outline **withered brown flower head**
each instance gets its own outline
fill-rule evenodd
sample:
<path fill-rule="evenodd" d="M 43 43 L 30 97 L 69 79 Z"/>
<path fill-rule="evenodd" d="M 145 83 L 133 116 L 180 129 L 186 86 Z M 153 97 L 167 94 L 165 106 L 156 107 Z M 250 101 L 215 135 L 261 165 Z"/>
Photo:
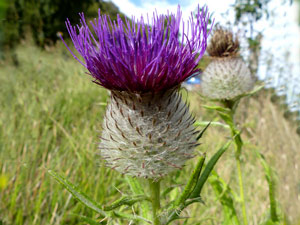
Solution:
<path fill-rule="evenodd" d="M 223 57 L 236 56 L 238 55 L 239 47 L 239 41 L 237 37 L 233 34 L 231 30 L 227 29 L 224 28 L 220 26 L 216 26 L 215 31 L 214 29 L 213 35 L 209 44 L 207 48 L 207 51 L 211 57 Z"/>

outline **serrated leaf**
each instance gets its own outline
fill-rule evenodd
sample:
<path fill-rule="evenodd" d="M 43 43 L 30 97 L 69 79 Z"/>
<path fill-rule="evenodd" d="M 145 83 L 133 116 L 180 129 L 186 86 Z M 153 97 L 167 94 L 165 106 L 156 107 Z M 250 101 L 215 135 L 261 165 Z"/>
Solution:
<path fill-rule="evenodd" d="M 102 208 L 98 203 L 91 199 L 85 194 L 80 191 L 80 190 L 67 180 L 58 174 L 51 170 L 48 170 L 48 173 L 56 180 L 61 184 L 71 193 L 74 198 L 83 204 L 87 207 L 101 215 L 105 217 L 108 215 L 100 208 Z"/>
<path fill-rule="evenodd" d="M 195 198 L 199 197 L 204 184 L 207 180 L 207 179 L 214 167 L 217 162 L 223 154 L 229 147 L 231 145 L 232 141 L 229 141 L 216 152 L 209 161 L 199 179 L 193 191 L 190 196 L 190 198 Z"/>
<path fill-rule="evenodd" d="M 131 206 L 136 203 L 145 200 L 150 201 L 150 200 L 147 196 L 143 195 L 139 195 L 137 196 L 125 196 L 120 199 L 119 199 L 111 204 L 110 206 L 106 206 L 104 207 L 104 211 L 110 211 L 115 209 L 123 205 Z"/>
<path fill-rule="evenodd" d="M 202 157 L 201 155 L 196 166 L 189 180 L 182 193 L 176 201 L 175 200 L 174 207 L 178 207 L 179 205 L 183 204 L 190 195 L 194 189 L 196 185 L 200 175 L 202 168 L 204 164 L 206 155 L 204 154 Z"/>

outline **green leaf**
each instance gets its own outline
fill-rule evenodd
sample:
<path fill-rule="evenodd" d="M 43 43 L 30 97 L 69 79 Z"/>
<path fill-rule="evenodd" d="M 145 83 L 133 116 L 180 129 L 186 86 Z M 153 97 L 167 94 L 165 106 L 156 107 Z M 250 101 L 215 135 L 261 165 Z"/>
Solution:
<path fill-rule="evenodd" d="M 127 196 L 123 197 L 120 199 L 111 204 L 110 206 L 106 206 L 104 207 L 104 211 L 110 211 L 115 209 L 123 205 L 131 206 L 137 202 L 139 202 L 145 200 L 150 201 L 150 200 L 147 196 L 143 195 L 140 195 L 136 196 Z"/>
<path fill-rule="evenodd" d="M 96 221 L 91 218 L 84 216 L 75 214 L 77 215 L 75 216 L 77 216 L 81 219 L 79 220 L 85 223 L 85 224 L 88 223 L 90 225 L 100 225 L 104 223 L 100 223 Z"/>
<path fill-rule="evenodd" d="M 218 112 L 218 113 L 222 119 L 226 122 L 231 129 L 234 127 L 233 119 L 232 118 L 230 114 L 231 113 Z"/>
<path fill-rule="evenodd" d="M 228 129 L 230 129 L 230 127 L 226 124 L 220 122 L 214 121 L 209 122 L 207 121 L 196 121 L 194 125 L 197 126 L 208 126 L 206 125 L 210 124 L 210 126 L 218 126 Z"/>
<path fill-rule="evenodd" d="M 222 224 L 234 225 L 238 225 L 240 224 L 235 207 L 234 206 L 234 201 L 231 195 L 232 190 L 231 189 L 226 183 L 226 182 L 219 177 L 215 171 L 213 171 L 208 181 L 212 186 L 219 202 L 221 203 L 223 211 L 224 216 L 224 220 Z"/>
<path fill-rule="evenodd" d="M 166 197 L 169 193 L 177 187 L 181 185 L 171 185 L 171 186 L 166 188 L 161 195 L 162 197 Z"/>
<path fill-rule="evenodd" d="M 217 162 L 223 154 L 229 147 L 231 145 L 232 141 L 229 141 L 214 154 L 206 166 L 197 183 L 194 189 L 189 198 L 194 198 L 199 197 L 204 184 L 207 180 L 207 179 L 214 167 Z"/>
<path fill-rule="evenodd" d="M 251 92 L 246 93 L 242 95 L 241 96 L 241 97 L 252 96 L 257 93 L 265 87 L 265 85 L 261 85 L 259 86 L 254 88 Z"/>
<path fill-rule="evenodd" d="M 230 113 L 231 110 L 230 109 L 219 106 L 213 106 L 203 105 L 204 108 L 212 110 L 217 110 L 215 111 L 221 112 Z"/>
<path fill-rule="evenodd" d="M 147 219 L 137 215 L 133 215 L 124 213 L 118 212 L 113 211 L 112 214 L 113 217 L 129 220 L 136 221 L 141 221 L 146 222 L 150 224 L 152 224 L 152 222 L 151 221 Z"/>
<path fill-rule="evenodd" d="M 125 178 L 130 187 L 131 190 L 134 194 L 139 195 L 144 195 L 144 190 L 140 184 L 137 179 L 130 176 L 126 176 Z"/>
<path fill-rule="evenodd" d="M 206 155 L 204 154 L 202 157 L 201 155 L 196 166 L 189 180 L 182 193 L 176 201 L 175 200 L 174 207 L 178 207 L 179 205 L 183 204 L 190 195 L 194 189 L 196 185 L 200 175 L 202 168 L 204 164 Z"/>
<path fill-rule="evenodd" d="M 262 154 L 257 151 L 256 150 L 256 154 L 259 159 L 260 159 L 261 163 L 264 168 L 264 170 L 266 178 L 269 188 L 269 193 L 270 207 L 270 211 L 271 221 L 274 222 L 280 221 L 279 220 L 276 209 L 277 209 L 277 206 L 275 196 L 275 181 L 274 181 L 272 168 L 269 166 L 264 157 L 263 154 Z"/>
<path fill-rule="evenodd" d="M 134 178 L 130 176 L 125 176 L 125 178 L 130 187 L 131 190 L 134 195 L 145 195 L 144 190 L 138 181 L 137 178 Z M 151 212 L 150 204 L 147 203 L 149 202 L 141 202 L 140 205 L 141 205 L 141 209 L 143 217 L 148 218 L 146 219 L 150 218 Z"/>
<path fill-rule="evenodd" d="M 79 190 L 71 183 L 67 180 L 58 174 L 51 170 L 48 170 L 48 173 L 61 184 L 71 193 L 73 197 L 79 201 L 87 207 L 91 209 L 101 215 L 105 217 L 108 215 L 102 210 L 100 205 L 98 203 L 91 199 Z"/>
<path fill-rule="evenodd" d="M 173 208 L 168 215 L 168 218 L 166 224 L 170 224 L 173 221 L 179 219 L 185 219 L 184 217 L 180 217 L 180 213 L 183 212 L 181 211 L 191 204 L 195 203 L 196 202 L 204 204 L 203 199 L 202 201 L 201 197 L 197 197 L 187 201 L 183 204 L 182 204 L 178 207 L 177 208 Z"/>

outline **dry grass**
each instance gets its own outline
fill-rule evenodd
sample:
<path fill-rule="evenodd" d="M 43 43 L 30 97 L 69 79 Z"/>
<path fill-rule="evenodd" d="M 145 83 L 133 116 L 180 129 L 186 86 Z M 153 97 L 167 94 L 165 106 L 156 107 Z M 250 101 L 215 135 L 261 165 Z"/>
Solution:
<path fill-rule="evenodd" d="M 277 198 L 280 208 L 291 224 L 296 224 L 300 218 L 300 172 L 299 168 L 300 158 L 300 138 L 296 131 L 297 126 L 283 117 L 283 110 L 271 102 L 270 98 L 272 94 L 269 91 L 263 90 L 257 96 L 245 99 L 240 103 L 236 116 L 237 121 L 239 128 L 243 130 L 242 137 L 244 141 L 244 145 L 242 158 L 243 162 L 243 170 L 247 207 L 250 224 L 261 224 L 264 219 L 268 216 L 269 205 L 268 192 L 268 186 L 264 174 L 263 168 L 255 154 L 255 149 L 263 153 L 268 163 L 272 166 L 275 171 L 276 177 L 276 190 Z M 230 131 L 223 128 L 211 126 L 205 134 L 202 140 L 203 145 L 200 150 L 212 155 L 220 145 L 226 141 L 224 137 L 230 137 Z M 238 193 L 237 179 L 232 147 L 219 162 L 216 169 L 220 176 Z M 218 116 L 213 112 L 201 108 L 201 105 L 205 105 L 214 104 L 205 101 L 195 94 L 190 95 L 192 109 L 201 121 L 219 120 Z M 214 195 L 207 184 L 204 196 L 209 205 L 209 210 L 212 218 L 220 212 L 220 206 L 218 201 L 214 201 L 208 197 Z M 211 202 L 213 202 L 219 206 L 212 205 Z M 239 208 L 238 202 L 234 204 Z M 206 210 L 203 206 L 203 210 Z"/>

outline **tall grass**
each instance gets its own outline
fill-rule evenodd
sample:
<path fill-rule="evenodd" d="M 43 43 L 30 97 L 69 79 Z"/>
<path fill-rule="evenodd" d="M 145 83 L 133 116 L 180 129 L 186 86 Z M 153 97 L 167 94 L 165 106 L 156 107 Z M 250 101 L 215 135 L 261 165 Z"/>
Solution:
<path fill-rule="evenodd" d="M 100 202 L 104 202 L 104 196 L 113 196 L 119 192 L 113 186 L 119 187 L 122 183 L 117 175 L 99 165 L 99 160 L 94 155 L 97 151 L 97 137 L 105 108 L 101 103 L 106 102 L 107 94 L 105 90 L 90 83 L 88 76 L 83 75 L 84 69 L 75 62 L 63 48 L 54 48 L 44 52 L 33 46 L 23 45 L 16 50 L 20 66 L 16 67 L 2 63 L 0 71 L 0 119 L 1 128 L 0 145 L 0 163 L 1 173 L 7 178 L 8 182 L 1 192 L 0 219 L 6 224 L 77 224 L 76 218 L 69 213 L 90 214 L 80 206 L 65 192 L 61 186 L 51 179 L 46 173 L 47 169 L 52 169 L 67 177 Z"/>
<path fill-rule="evenodd" d="M 86 75 L 83 67 L 73 59 L 63 46 L 58 46 L 42 51 L 28 43 L 17 47 L 16 54 L 19 63 L 17 67 L 8 62 L 1 62 L 0 67 L 0 222 L 6 225 L 64 225 L 81 224 L 77 215 L 97 216 L 75 201 L 64 189 L 47 174 L 47 169 L 51 169 L 68 179 L 91 197 L 101 204 L 109 203 L 130 190 L 123 176 L 104 167 L 97 155 L 97 143 L 108 93 L 97 85 L 90 82 L 90 77 Z M 262 166 L 256 158 L 254 148 L 264 152 L 268 160 L 277 172 L 278 198 L 283 211 L 291 221 L 296 221 L 300 207 L 298 186 L 300 181 L 298 165 L 300 140 L 291 128 L 292 125 L 285 121 L 275 106 L 270 103 L 268 95 L 266 94 L 242 104 L 247 105 L 238 112 L 242 121 L 246 121 L 242 133 L 245 144 L 242 167 L 244 171 L 246 198 L 250 224 L 261 224 L 268 216 L 268 191 Z M 208 185 L 204 186 L 202 195 L 205 205 L 190 206 L 182 215 L 193 217 L 188 224 L 221 224 L 223 204 L 235 204 L 235 192 L 238 186 L 233 158 L 234 151 L 230 148 L 220 160 L 215 171 L 227 182 L 219 184 L 218 190 Z M 198 150 L 207 153 L 209 157 L 226 142 L 231 133 L 225 128 L 211 126 L 201 140 L 202 144 Z M 170 199 L 177 195 L 181 185 L 187 182 L 187 178 L 197 160 L 190 160 L 182 172 L 169 177 L 162 185 L 163 191 L 170 180 L 177 187 L 170 191 Z M 214 120 L 217 116 L 200 108 L 202 103 L 196 95 L 188 94 L 194 114 L 201 120 Z M 210 184 L 214 183 L 217 175 L 210 176 Z M 230 188 L 225 189 L 224 183 L 230 184 Z M 228 199 L 220 203 L 219 198 Z M 255 143 L 255 146 L 248 143 Z"/>

